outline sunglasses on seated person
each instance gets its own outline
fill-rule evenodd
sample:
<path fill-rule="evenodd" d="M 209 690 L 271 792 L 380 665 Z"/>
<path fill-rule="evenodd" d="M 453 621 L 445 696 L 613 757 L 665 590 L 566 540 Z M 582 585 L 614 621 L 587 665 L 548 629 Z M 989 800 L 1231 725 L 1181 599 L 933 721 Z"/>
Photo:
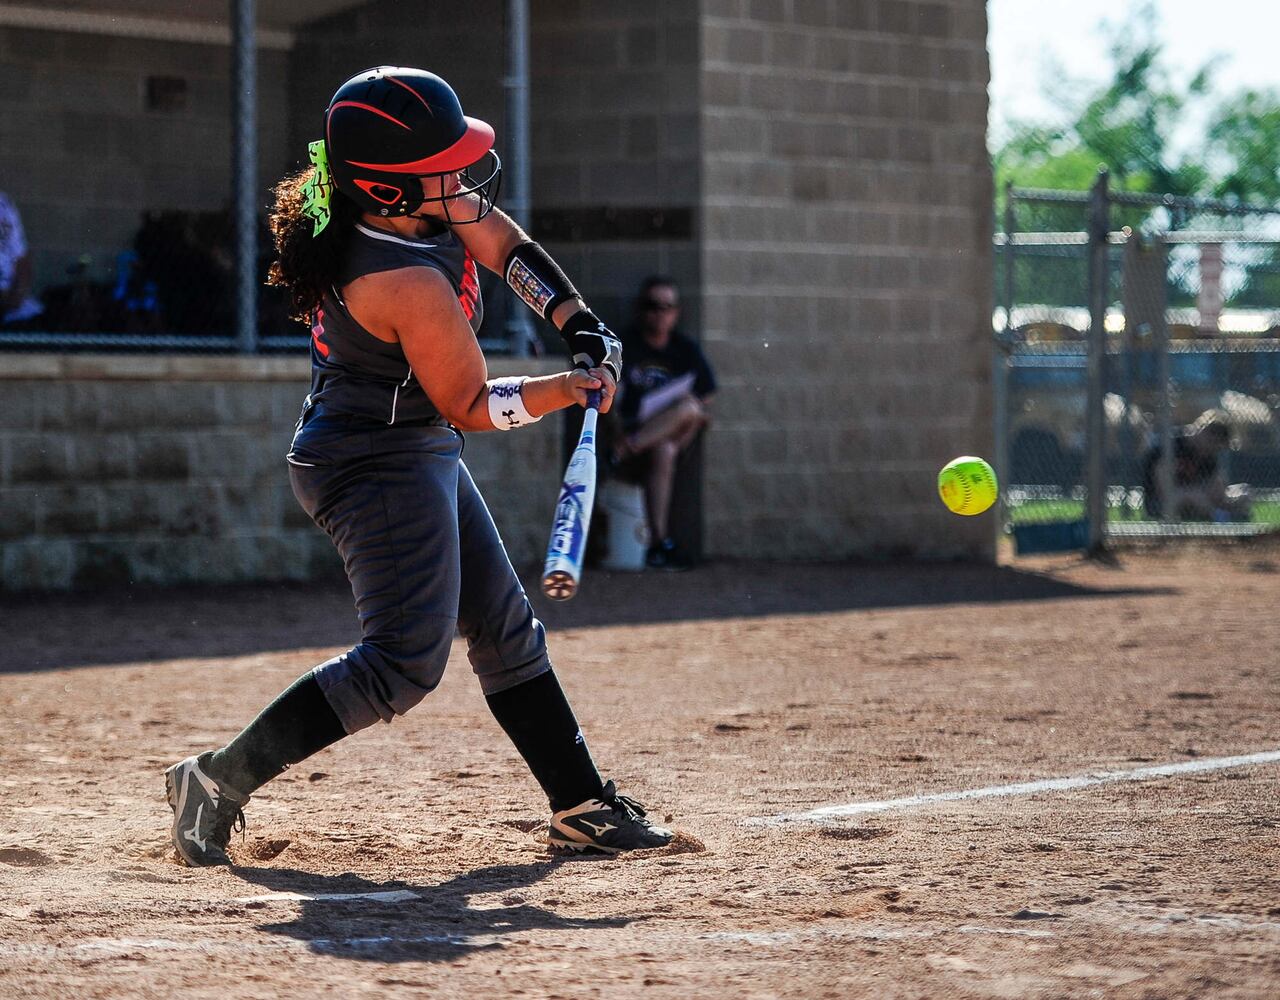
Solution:
<path fill-rule="evenodd" d="M 642 305 L 643 311 L 650 312 L 663 312 L 672 311 L 678 309 L 678 305 L 675 303 L 665 302 L 658 300 L 649 299 L 644 301 Z"/>

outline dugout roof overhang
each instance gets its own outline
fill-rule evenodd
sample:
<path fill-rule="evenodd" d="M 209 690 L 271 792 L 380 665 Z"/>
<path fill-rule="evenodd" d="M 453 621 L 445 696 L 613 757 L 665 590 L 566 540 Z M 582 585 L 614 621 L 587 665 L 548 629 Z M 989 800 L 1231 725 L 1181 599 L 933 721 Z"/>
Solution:
<path fill-rule="evenodd" d="M 0 26 L 53 30 L 90 32 L 111 35 L 230 44 L 233 0 L 185 0 L 181 5 L 159 0 L 58 0 L 39 3 L 12 3 L 0 0 Z M 259 44 L 269 48 L 292 49 L 295 28 L 362 4 L 368 0 L 257 0 L 255 5 Z"/>

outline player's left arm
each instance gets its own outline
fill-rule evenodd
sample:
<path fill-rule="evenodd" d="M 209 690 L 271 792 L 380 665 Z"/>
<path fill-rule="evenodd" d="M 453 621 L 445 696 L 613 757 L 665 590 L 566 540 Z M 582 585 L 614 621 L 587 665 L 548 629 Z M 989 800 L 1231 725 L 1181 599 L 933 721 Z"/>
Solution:
<path fill-rule="evenodd" d="M 504 279 L 536 314 L 553 324 L 567 344 L 578 368 L 607 368 L 616 380 L 620 379 L 622 353 L 620 340 L 590 309 L 564 273 L 545 251 L 507 213 L 495 208 L 477 222 L 454 227 L 454 231 L 475 260 Z M 468 199 L 479 198 L 475 194 L 464 196 Z"/>
<path fill-rule="evenodd" d="M 455 226 L 454 230 L 474 259 L 489 270 L 505 278 L 505 268 L 512 253 L 522 244 L 533 242 L 530 236 L 508 215 L 499 208 L 495 207 L 478 222 Z M 573 314 L 588 308 L 579 295 L 558 304 L 549 319 L 559 331 Z M 477 199 L 477 195 L 468 195 L 467 199 Z"/>

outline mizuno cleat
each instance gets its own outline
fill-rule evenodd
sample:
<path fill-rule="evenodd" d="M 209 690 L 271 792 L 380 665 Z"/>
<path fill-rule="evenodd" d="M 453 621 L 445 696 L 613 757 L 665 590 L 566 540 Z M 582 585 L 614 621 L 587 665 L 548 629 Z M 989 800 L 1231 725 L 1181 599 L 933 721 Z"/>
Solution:
<path fill-rule="evenodd" d="M 624 851 L 662 847 L 669 843 L 674 835 L 671 830 L 655 825 L 645 818 L 645 809 L 634 799 L 617 794 L 614 783 L 610 780 L 605 786 L 601 798 L 588 800 L 572 808 L 553 813 L 550 823 L 548 845 L 556 851 L 615 854 Z"/>
<path fill-rule="evenodd" d="M 189 866 L 198 867 L 231 864 L 226 850 L 233 827 L 243 832 L 244 826 L 243 805 L 249 801 L 249 797 L 212 778 L 205 772 L 211 753 L 190 757 L 167 769 L 165 773 L 167 799 L 174 812 L 171 840 L 181 859 Z"/>

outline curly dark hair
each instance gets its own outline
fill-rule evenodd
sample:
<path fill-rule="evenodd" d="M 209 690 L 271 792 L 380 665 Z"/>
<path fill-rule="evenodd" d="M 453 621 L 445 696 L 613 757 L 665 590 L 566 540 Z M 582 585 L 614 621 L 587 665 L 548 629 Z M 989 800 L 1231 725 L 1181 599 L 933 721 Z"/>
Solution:
<path fill-rule="evenodd" d="M 330 222 L 318 236 L 313 237 L 313 220 L 302 213 L 303 197 L 302 188 L 311 178 L 314 167 L 308 167 L 286 176 L 273 189 L 275 202 L 269 220 L 276 256 L 269 269 L 267 284 L 288 290 L 291 302 L 291 317 L 307 324 L 320 304 L 326 289 L 334 283 L 361 210 L 352 199 L 336 190 L 332 193 Z"/>

